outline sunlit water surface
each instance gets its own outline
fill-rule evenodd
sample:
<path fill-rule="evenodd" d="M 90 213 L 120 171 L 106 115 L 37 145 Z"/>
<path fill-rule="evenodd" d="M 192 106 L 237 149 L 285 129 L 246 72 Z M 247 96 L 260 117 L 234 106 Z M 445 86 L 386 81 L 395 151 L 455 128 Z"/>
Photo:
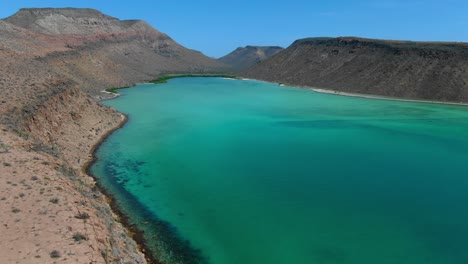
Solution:
<path fill-rule="evenodd" d="M 141 85 L 136 88 L 120 90 L 123 96 L 105 103 L 129 115 L 129 122 L 105 141 L 96 153 L 98 158 L 91 171 L 108 192 L 113 195 L 132 223 L 144 230 L 148 246 L 165 262 L 230 264 L 249 263 L 274 263 L 419 264 L 468 264 L 468 107 L 365 99 L 322 94 L 305 89 L 282 87 L 271 83 L 213 78 L 178 78 L 161 85 Z"/>

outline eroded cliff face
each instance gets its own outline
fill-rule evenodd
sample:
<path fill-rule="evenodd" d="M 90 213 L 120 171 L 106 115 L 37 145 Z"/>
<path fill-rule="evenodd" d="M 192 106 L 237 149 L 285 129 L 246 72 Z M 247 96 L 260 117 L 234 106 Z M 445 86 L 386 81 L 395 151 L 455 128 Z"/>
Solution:
<path fill-rule="evenodd" d="M 93 179 L 82 171 L 83 166 L 90 160 L 92 146 L 98 142 L 101 137 L 120 124 L 124 120 L 124 116 L 109 108 L 102 106 L 78 88 L 68 88 L 44 100 L 40 106 L 15 129 L 0 124 L 0 142 L 1 180 L 10 184 L 0 184 L 1 201 L 0 208 L 4 213 L 0 217 L 3 224 L 1 228 L 0 255 L 5 262 L 26 263 L 47 263 L 55 260 L 61 263 L 146 263 L 145 257 L 141 252 L 129 233 L 122 225 L 110 207 L 107 198 L 97 188 Z"/>
<path fill-rule="evenodd" d="M 317 38 L 298 40 L 285 50 L 269 59 L 251 68 L 242 74 L 247 77 L 300 86 L 314 87 L 346 92 L 390 96 L 404 98 L 434 100 L 456 102 L 468 102 L 468 44 L 460 43 L 439 43 L 372 40 L 348 37 L 350 38 Z"/>
<path fill-rule="evenodd" d="M 42 147 L 47 152 L 59 152 L 58 155 L 65 159 L 70 166 L 79 171 L 91 157 L 83 154 L 85 153 L 89 154 L 90 150 L 101 136 L 118 126 L 123 121 L 124 116 L 112 109 L 99 104 L 84 92 L 77 88 L 70 88 L 51 97 L 38 108 L 34 115 L 27 120 L 22 131 L 37 142 L 36 148 L 40 150 Z"/>

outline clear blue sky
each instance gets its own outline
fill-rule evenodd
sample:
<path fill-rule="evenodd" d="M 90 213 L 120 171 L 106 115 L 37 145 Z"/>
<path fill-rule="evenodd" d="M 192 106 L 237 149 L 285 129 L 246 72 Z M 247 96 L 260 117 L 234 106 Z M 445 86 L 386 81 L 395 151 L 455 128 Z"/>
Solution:
<path fill-rule="evenodd" d="M 209 56 L 218 57 L 226 54 L 240 46 L 251 45 L 277 45 L 286 47 L 298 38 L 321 36 L 354 36 L 389 39 L 448 41 L 461 41 L 468 42 L 468 0 L 383 0 L 379 1 L 365 0 L 331 0 L 327 1 L 301 0 L 238 0 L 234 1 L 210 0 L 187 0 L 177 1 L 163 0 L 114 0 L 3 0 L 0 9 L 0 17 L 7 17 L 22 7 L 88 7 L 97 9 L 109 15 L 122 19 L 144 19 L 159 30 L 169 35 L 179 43 L 189 48 L 201 51 Z"/>

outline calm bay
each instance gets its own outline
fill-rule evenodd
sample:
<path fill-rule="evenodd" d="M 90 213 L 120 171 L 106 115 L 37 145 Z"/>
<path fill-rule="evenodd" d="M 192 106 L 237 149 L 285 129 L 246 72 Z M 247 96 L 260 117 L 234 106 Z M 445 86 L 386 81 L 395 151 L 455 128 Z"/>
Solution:
<path fill-rule="evenodd" d="M 468 264 L 468 107 L 370 99 L 321 94 L 308 89 L 285 87 L 266 82 L 215 78 L 176 78 L 164 84 L 147 84 L 119 91 L 124 96 L 103 102 L 130 116 L 128 123 L 109 137 L 96 152 L 97 160 L 90 170 L 128 217 L 130 222 L 142 230 L 149 248 L 165 263 L 213 263 L 218 264 L 263 263 L 280 264 L 284 263 L 409 264 Z"/>

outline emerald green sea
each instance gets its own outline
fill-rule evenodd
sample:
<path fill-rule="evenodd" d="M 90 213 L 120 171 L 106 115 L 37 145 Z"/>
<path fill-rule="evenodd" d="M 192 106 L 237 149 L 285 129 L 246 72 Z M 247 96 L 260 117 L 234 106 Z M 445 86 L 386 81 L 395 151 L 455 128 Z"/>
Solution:
<path fill-rule="evenodd" d="M 357 98 L 317 93 L 311 90 L 280 86 L 266 82 L 212 78 L 176 78 L 165 84 L 149 84 L 118 91 L 124 95 L 104 103 L 128 115 L 128 123 L 109 137 L 96 152 L 97 160 L 90 170 L 108 193 L 112 195 L 131 223 L 143 231 L 148 247 L 164 263 L 268 264 L 468 264 L 468 107 Z"/>

